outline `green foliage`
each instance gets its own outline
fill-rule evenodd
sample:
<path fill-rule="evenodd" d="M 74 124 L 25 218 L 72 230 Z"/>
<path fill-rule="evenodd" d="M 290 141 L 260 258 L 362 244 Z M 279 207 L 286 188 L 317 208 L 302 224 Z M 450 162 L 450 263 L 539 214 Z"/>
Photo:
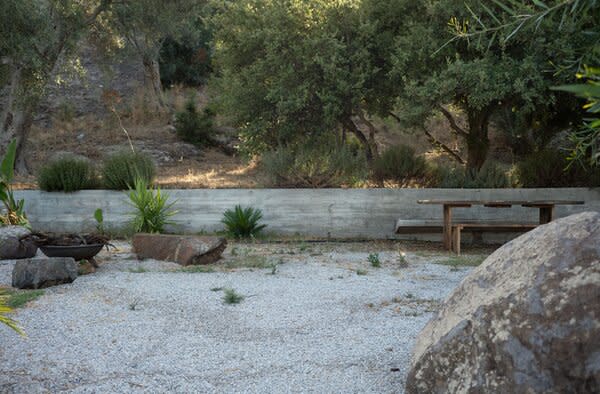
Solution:
<path fill-rule="evenodd" d="M 105 234 L 106 232 L 104 225 L 104 220 L 103 209 L 99 208 L 95 210 L 94 215 L 93 215 L 96 222 L 96 230 L 101 234 Z"/>
<path fill-rule="evenodd" d="M 180 37 L 176 39 L 167 36 L 161 47 L 159 61 L 161 82 L 166 86 L 177 84 L 182 84 L 186 86 L 199 86 L 205 83 L 212 70 L 211 63 L 211 52 L 210 48 L 212 37 L 212 33 L 204 24 L 200 17 L 191 26 L 190 31 L 185 33 Z"/>
<path fill-rule="evenodd" d="M 195 98 L 192 96 L 187 101 L 184 110 L 176 114 L 175 126 L 176 131 L 180 138 L 187 142 L 200 147 L 213 144 L 212 135 L 214 132 L 214 112 L 209 108 L 205 108 L 202 114 L 197 113 Z"/>
<path fill-rule="evenodd" d="M 6 305 L 10 308 L 20 308 L 24 306 L 29 302 L 34 300 L 40 297 L 45 294 L 45 290 L 8 290 L 3 293 L 7 296 L 6 301 Z"/>
<path fill-rule="evenodd" d="M 215 37 L 215 62 L 220 75 L 212 82 L 217 91 L 220 107 L 233 123 L 241 129 L 242 147 L 245 152 L 257 154 L 290 144 L 301 138 L 312 138 L 324 134 L 333 134 L 343 125 L 350 130 L 356 127 L 352 116 L 372 112 L 362 106 L 367 95 L 377 90 L 374 83 L 374 77 L 386 72 L 367 49 L 377 40 L 368 40 L 360 21 L 359 2 L 352 0 L 331 1 L 321 0 L 291 2 L 252 0 L 241 0 L 224 4 L 212 21 Z"/>
<path fill-rule="evenodd" d="M 148 185 L 143 179 L 139 178 L 134 182 L 135 188 L 128 193 L 130 204 L 135 210 L 133 214 L 132 224 L 136 232 L 153 233 L 162 233 L 166 225 L 174 223 L 168 219 L 178 212 L 172 209 L 176 202 L 168 203 L 169 195 L 161 192 L 160 187 L 156 190 L 148 189 Z"/>
<path fill-rule="evenodd" d="M 0 200 L 3 204 L 6 211 L 4 215 L 0 214 L 0 225 L 19 225 L 29 227 L 29 222 L 24 211 L 24 206 L 25 202 L 23 199 L 19 200 L 15 200 L 11 184 L 14 177 L 14 164 L 16 156 L 16 140 L 12 140 L 8 147 L 4 156 L 0 164 Z"/>
<path fill-rule="evenodd" d="M 426 176 L 427 168 L 427 164 L 425 158 L 415 155 L 414 149 L 408 146 L 402 145 L 390 147 L 373 162 L 373 174 L 376 180 L 382 181 L 387 180 L 391 180 L 403 183 L 416 179 L 420 180 Z"/>
<path fill-rule="evenodd" d="M 155 166 L 152 160 L 148 155 L 141 153 L 136 153 L 128 151 L 122 151 L 111 155 L 103 162 L 102 174 L 105 187 L 109 189 L 120 190 L 125 190 L 130 189 L 134 185 L 137 178 L 141 178 L 146 184 L 151 184 L 155 176 Z"/>
<path fill-rule="evenodd" d="M 515 176 L 518 184 L 523 187 L 585 187 L 600 186 L 600 172 L 593 168 L 586 168 L 579 162 L 569 162 L 565 154 L 561 152 L 548 149 L 542 151 L 533 153 L 520 162 L 516 164 Z"/>
<path fill-rule="evenodd" d="M 243 208 L 239 205 L 236 205 L 233 210 L 226 210 L 223 216 L 222 223 L 225 224 L 227 233 L 236 238 L 245 238 L 258 236 L 257 235 L 267 226 L 259 223 L 262 218 L 262 210 L 249 207 Z"/>
<path fill-rule="evenodd" d="M 272 184 L 279 187 L 300 187 L 315 188 L 349 186 L 353 186 L 365 181 L 368 176 L 367 164 L 364 156 L 357 154 L 345 145 L 339 146 L 319 139 L 318 142 L 286 147 L 281 147 L 275 151 L 264 154 L 262 158 L 262 167 L 269 176 Z"/>
<path fill-rule="evenodd" d="M 0 292 L 0 323 L 5 324 L 19 334 L 23 336 L 25 335 L 23 331 L 18 327 L 17 322 L 7 316 L 7 314 L 12 313 L 13 309 L 7 305 L 9 298 L 9 296 L 3 288 Z"/>
<path fill-rule="evenodd" d="M 587 100 L 584 108 L 591 117 L 586 122 L 580 130 L 572 133 L 571 138 L 575 145 L 571 155 L 570 159 L 577 161 L 581 161 L 595 167 L 600 167 L 600 120 L 599 116 L 600 112 L 600 67 L 585 67 L 583 72 L 577 75 L 578 78 L 587 80 L 585 84 L 560 86 L 555 89 L 572 93 Z"/>
<path fill-rule="evenodd" d="M 372 253 L 368 255 L 368 260 L 372 267 L 379 268 L 381 267 L 381 262 L 378 254 L 376 253 Z"/>
<path fill-rule="evenodd" d="M 63 156 L 55 159 L 46 165 L 42 166 L 38 175 L 38 182 L 40 189 L 50 192 L 57 191 L 68 192 L 72 192 L 93 187 L 95 183 L 95 174 L 93 169 L 88 160 L 71 156 Z"/>
<path fill-rule="evenodd" d="M 238 304 L 246 298 L 242 295 L 237 293 L 234 289 L 229 288 L 224 290 L 223 302 L 226 304 Z"/>
<path fill-rule="evenodd" d="M 467 169 L 463 167 L 443 168 L 439 168 L 439 187 L 444 188 L 506 188 L 511 186 L 510 180 L 506 172 L 494 163 L 490 162 L 486 162 L 480 170 L 472 169 Z"/>

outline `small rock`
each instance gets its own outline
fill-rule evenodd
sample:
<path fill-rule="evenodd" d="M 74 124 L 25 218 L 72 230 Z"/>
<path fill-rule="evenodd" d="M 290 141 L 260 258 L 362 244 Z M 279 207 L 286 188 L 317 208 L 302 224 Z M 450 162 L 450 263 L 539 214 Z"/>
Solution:
<path fill-rule="evenodd" d="M 23 237 L 25 237 L 31 233 L 27 228 L 20 226 L 6 226 L 4 227 L 0 227 L 0 259 L 21 259 L 34 257 L 37 251 L 37 247 L 33 241 L 29 239 L 23 240 L 19 240 Z"/>
<path fill-rule="evenodd" d="M 187 236 L 156 234 L 135 234 L 132 241 L 133 248 L 139 259 L 149 258 L 166 261 L 171 261 L 184 266 L 190 265 L 209 264 L 218 261 L 226 247 L 227 243 L 225 238 L 207 236 Z"/>
<path fill-rule="evenodd" d="M 20 260 L 15 264 L 12 275 L 12 286 L 21 289 L 38 289 L 72 282 L 78 277 L 78 265 L 73 258 L 57 257 L 51 258 L 37 258 Z"/>

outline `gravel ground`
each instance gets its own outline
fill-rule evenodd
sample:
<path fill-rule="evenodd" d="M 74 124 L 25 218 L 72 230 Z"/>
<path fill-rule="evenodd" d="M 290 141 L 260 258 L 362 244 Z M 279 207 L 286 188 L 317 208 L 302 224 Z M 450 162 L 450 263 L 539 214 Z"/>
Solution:
<path fill-rule="evenodd" d="M 408 268 L 399 267 L 395 249 L 378 250 L 383 268 L 372 268 L 367 261 L 367 251 L 349 244 L 325 247 L 277 244 L 262 246 L 242 245 L 228 248 L 226 259 L 271 261 L 280 263 L 274 276 L 269 268 L 221 268 L 211 273 L 181 272 L 175 264 L 148 260 L 143 262 L 133 259 L 125 243 L 120 243 L 116 252 L 102 254 L 100 270 L 93 274 L 79 277 L 74 283 L 46 289 L 45 294 L 13 315 L 28 334 L 25 340 L 4 327 L 0 327 L 0 392 L 30 393 L 45 392 L 104 393 L 159 392 L 277 393 L 296 392 L 339 393 L 401 393 L 409 364 L 411 348 L 416 337 L 439 304 L 468 272 L 469 268 L 452 269 L 448 266 L 430 263 L 441 256 L 407 253 Z M 239 305 L 228 305 L 223 302 L 223 292 L 216 288 L 232 288 L 246 297 Z M 14 261 L 2 261 L 0 265 L 0 285 L 9 286 Z"/>

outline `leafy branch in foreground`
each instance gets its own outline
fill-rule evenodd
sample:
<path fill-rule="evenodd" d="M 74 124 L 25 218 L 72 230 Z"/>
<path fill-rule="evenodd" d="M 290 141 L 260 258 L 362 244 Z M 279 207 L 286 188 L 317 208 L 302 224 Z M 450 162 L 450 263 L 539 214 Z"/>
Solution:
<path fill-rule="evenodd" d="M 15 321 L 7 316 L 6 315 L 13 312 L 13 309 L 8 306 L 7 303 L 9 296 L 3 289 L 0 293 L 0 323 L 7 325 L 9 327 L 22 336 L 25 336 L 24 332 L 20 329 Z"/>

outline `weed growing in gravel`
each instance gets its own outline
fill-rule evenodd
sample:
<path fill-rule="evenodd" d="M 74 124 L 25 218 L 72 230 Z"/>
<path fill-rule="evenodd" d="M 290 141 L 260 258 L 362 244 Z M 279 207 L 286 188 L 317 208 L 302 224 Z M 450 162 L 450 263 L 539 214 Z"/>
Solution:
<path fill-rule="evenodd" d="M 44 290 L 19 290 L 7 289 L 3 292 L 8 297 L 6 301 L 6 305 L 11 308 L 19 308 L 24 306 L 29 302 L 34 300 L 45 294 Z"/>
<path fill-rule="evenodd" d="M 470 255 L 464 255 L 462 256 L 452 256 L 444 260 L 438 261 L 434 261 L 435 263 L 444 265 L 448 265 L 452 267 L 451 270 L 458 270 L 458 267 L 471 267 L 478 266 L 485 260 L 486 256 L 474 255 L 468 256 Z"/>
<path fill-rule="evenodd" d="M 226 304 L 238 304 L 242 301 L 244 300 L 244 296 L 240 294 L 239 294 L 233 289 L 229 288 L 224 290 L 223 302 Z"/>
<path fill-rule="evenodd" d="M 186 267 L 185 267 L 180 270 L 180 272 L 193 273 L 211 273 L 215 272 L 215 268 L 211 266 L 201 265 L 194 265 Z"/>
<path fill-rule="evenodd" d="M 265 256 L 249 255 L 248 256 L 237 258 L 230 260 L 225 263 L 225 267 L 229 269 L 242 268 L 272 268 L 272 265 Z"/>
<path fill-rule="evenodd" d="M 363 269 L 357 269 L 356 272 L 357 275 L 362 276 L 367 275 L 368 273 L 368 271 Z"/>
<path fill-rule="evenodd" d="M 278 268 L 279 263 L 272 263 L 270 269 L 271 267 L 270 275 L 276 275 Z"/>
<path fill-rule="evenodd" d="M 139 298 L 135 298 L 128 306 L 129 310 L 133 311 L 137 310 L 137 307 L 139 303 Z"/>
<path fill-rule="evenodd" d="M 131 268 L 130 267 L 129 272 L 132 273 L 145 273 L 149 271 L 145 268 L 140 266 L 141 267 Z"/>
<path fill-rule="evenodd" d="M 372 267 L 376 268 L 380 268 L 381 266 L 381 262 L 378 253 L 372 253 L 368 255 L 368 260 Z"/>
<path fill-rule="evenodd" d="M 405 298 L 410 299 L 414 298 L 414 294 L 410 293 L 406 293 L 405 296 Z"/>
<path fill-rule="evenodd" d="M 406 258 L 406 253 L 400 249 L 398 249 L 398 256 L 399 266 L 402 268 L 407 268 L 409 265 L 408 261 Z"/>

